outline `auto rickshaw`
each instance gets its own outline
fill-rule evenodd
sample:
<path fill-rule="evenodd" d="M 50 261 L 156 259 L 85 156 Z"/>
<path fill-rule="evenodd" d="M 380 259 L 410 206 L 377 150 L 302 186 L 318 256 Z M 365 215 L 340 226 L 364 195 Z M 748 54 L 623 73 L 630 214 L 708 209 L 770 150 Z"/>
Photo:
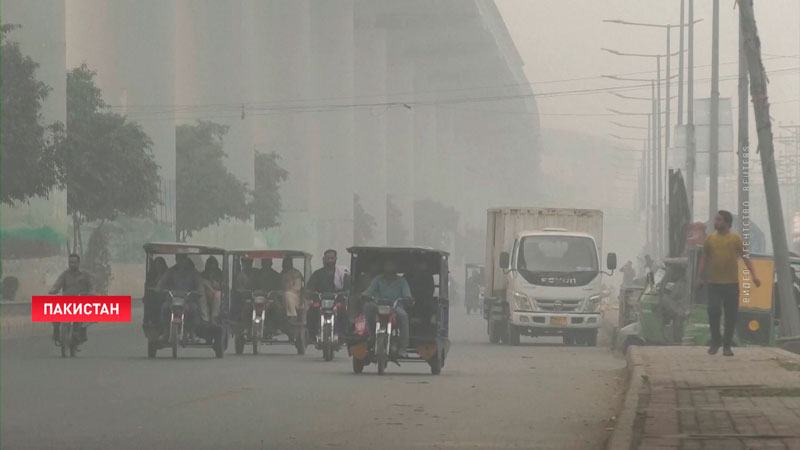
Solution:
<path fill-rule="evenodd" d="M 690 251 L 688 257 L 666 259 L 663 267 L 651 275 L 637 305 L 636 321 L 620 329 L 615 342 L 615 347 L 625 350 L 629 345 L 708 345 L 710 341 L 710 330 L 708 324 L 706 286 L 693 287 L 702 250 L 698 248 Z M 759 288 L 744 277 L 744 263 L 740 260 L 740 288 L 739 309 L 734 345 L 775 345 L 778 328 L 776 318 L 776 290 L 774 286 L 774 263 L 771 255 L 751 254 L 750 258 L 756 272 L 763 283 Z M 793 257 L 791 264 L 800 268 L 800 259 Z M 796 284 L 795 295 L 800 294 Z"/>
<path fill-rule="evenodd" d="M 149 358 L 155 358 L 160 348 L 171 348 L 173 358 L 177 358 L 179 347 L 188 348 L 212 348 L 217 358 L 222 358 L 227 347 L 228 341 L 227 322 L 221 319 L 227 316 L 229 305 L 227 252 L 223 248 L 195 244 L 154 242 L 144 245 L 146 256 L 146 270 L 145 293 L 143 297 L 144 306 L 143 331 L 148 340 L 147 353 Z M 216 281 L 220 284 L 210 292 L 186 292 L 157 290 L 157 286 L 166 268 L 166 256 L 186 255 L 192 262 L 199 275 L 208 260 L 213 257 L 220 266 L 221 279 Z M 219 295 L 219 313 L 209 307 L 209 321 L 202 320 L 200 310 L 200 301 L 205 301 L 207 295 Z"/>
<path fill-rule="evenodd" d="M 354 373 L 361 373 L 366 365 L 374 363 L 378 366 L 378 373 L 383 374 L 390 360 L 397 364 L 401 361 L 427 362 L 432 374 L 438 375 L 445 363 L 450 344 L 449 337 L 448 263 L 449 253 L 432 249 L 411 247 L 352 247 L 347 250 L 351 255 L 351 291 L 348 301 L 349 323 L 347 339 L 348 352 L 352 359 Z M 398 273 L 407 279 L 411 278 L 410 288 L 413 296 L 418 275 L 409 276 L 420 263 L 424 263 L 430 275 L 434 290 L 429 296 L 425 294 L 409 299 L 372 299 L 377 306 L 376 330 L 368 330 L 363 312 L 365 299 L 363 294 L 386 260 L 391 260 L 396 264 Z M 409 335 L 408 358 L 395 357 L 397 332 L 393 330 L 393 306 L 402 301 L 409 318 Z"/>
<path fill-rule="evenodd" d="M 468 315 L 472 312 L 482 310 L 485 282 L 483 278 L 484 274 L 484 265 L 469 263 L 465 265 L 465 293 L 464 295 L 466 311 Z"/>
<path fill-rule="evenodd" d="M 229 251 L 232 261 L 232 280 L 230 294 L 232 304 L 229 317 L 231 334 L 234 338 L 235 354 L 242 354 L 247 345 L 252 345 L 252 354 L 258 354 L 261 345 L 288 344 L 294 345 L 298 355 L 304 354 L 309 341 L 306 320 L 305 294 L 302 289 L 311 272 L 311 255 L 305 252 L 295 250 L 250 249 Z M 293 267 L 299 271 L 302 277 L 298 302 L 292 315 L 287 309 L 285 294 L 285 269 L 280 272 L 272 268 L 273 260 L 290 261 Z M 265 276 L 264 270 L 273 269 L 272 274 Z M 287 340 L 279 339 L 280 335 L 285 335 Z M 267 268 L 264 264 L 271 264 Z"/>

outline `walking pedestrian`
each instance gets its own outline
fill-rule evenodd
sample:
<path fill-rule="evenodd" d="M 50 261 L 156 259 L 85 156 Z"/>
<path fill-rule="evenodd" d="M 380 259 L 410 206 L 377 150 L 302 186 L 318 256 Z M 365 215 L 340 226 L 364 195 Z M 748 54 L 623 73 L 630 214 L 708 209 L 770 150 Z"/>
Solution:
<path fill-rule="evenodd" d="M 711 341 L 708 352 L 711 356 L 717 353 L 722 344 L 724 356 L 734 356 L 731 348 L 739 305 L 739 277 L 738 260 L 742 258 L 747 270 L 742 278 L 746 280 L 752 279 L 757 288 L 761 283 L 753 269 L 749 256 L 744 254 L 742 238 L 731 230 L 733 218 L 729 211 L 721 210 L 717 213 L 714 222 L 715 232 L 706 237 L 696 279 L 698 284 L 702 283 L 705 275 L 707 275 L 708 317 L 711 335 Z M 724 335 L 720 334 L 720 324 L 723 311 L 725 316 Z"/>

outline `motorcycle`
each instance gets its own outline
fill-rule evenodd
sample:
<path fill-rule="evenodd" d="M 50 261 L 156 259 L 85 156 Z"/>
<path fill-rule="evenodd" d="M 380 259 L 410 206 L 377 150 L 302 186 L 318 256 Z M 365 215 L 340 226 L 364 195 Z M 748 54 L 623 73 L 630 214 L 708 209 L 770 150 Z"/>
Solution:
<path fill-rule="evenodd" d="M 403 305 L 407 306 L 413 300 L 401 298 L 394 301 L 380 300 L 376 300 L 377 312 L 373 349 L 372 353 L 374 362 L 378 365 L 378 375 L 383 375 L 390 361 L 392 361 L 399 365 L 394 356 L 398 353 L 397 343 L 400 336 L 396 321 L 395 308 L 399 305 Z"/>
<path fill-rule="evenodd" d="M 172 350 L 172 357 L 177 359 L 178 353 L 178 346 L 185 346 L 189 337 L 185 329 L 186 323 L 191 321 L 186 317 L 191 318 L 191 309 L 186 301 L 193 295 L 199 295 L 199 293 L 193 292 L 167 291 L 170 302 L 170 328 L 168 338 L 168 343 Z"/>
<path fill-rule="evenodd" d="M 323 352 L 323 357 L 325 361 L 331 361 L 334 357 L 334 353 L 341 348 L 341 344 L 336 326 L 337 317 L 345 306 L 346 300 L 342 294 L 332 293 L 323 293 L 321 294 L 313 294 L 312 301 L 313 299 L 312 307 L 319 310 L 319 327 L 316 338 L 315 347 Z"/>
<path fill-rule="evenodd" d="M 67 353 L 71 357 L 75 357 L 78 351 L 79 345 L 86 341 L 86 332 L 87 324 L 76 322 L 61 322 L 59 325 L 59 342 L 62 357 L 67 357 Z M 81 293 L 80 296 L 88 296 L 88 293 Z"/>

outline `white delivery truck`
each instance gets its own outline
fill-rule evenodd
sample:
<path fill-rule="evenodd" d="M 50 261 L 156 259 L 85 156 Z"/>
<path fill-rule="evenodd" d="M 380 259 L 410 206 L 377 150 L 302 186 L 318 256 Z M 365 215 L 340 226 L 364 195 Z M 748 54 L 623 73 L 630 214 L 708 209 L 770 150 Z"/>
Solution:
<path fill-rule="evenodd" d="M 502 342 L 518 346 L 521 336 L 562 336 L 564 344 L 596 345 L 598 330 L 601 326 L 602 272 L 600 266 L 603 230 L 603 213 L 599 210 L 521 207 L 489 208 L 487 216 L 486 263 L 486 297 L 484 303 L 484 316 L 487 320 L 487 329 L 491 343 Z M 616 267 L 616 254 L 608 253 L 606 267 L 613 272 Z"/>

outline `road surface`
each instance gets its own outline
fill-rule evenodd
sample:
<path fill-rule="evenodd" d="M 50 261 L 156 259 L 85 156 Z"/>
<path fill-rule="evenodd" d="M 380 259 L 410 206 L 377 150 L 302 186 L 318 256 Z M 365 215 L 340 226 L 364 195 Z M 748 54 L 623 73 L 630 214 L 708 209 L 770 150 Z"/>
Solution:
<path fill-rule="evenodd" d="M 290 346 L 263 347 L 261 355 L 234 355 L 231 345 L 224 359 L 214 359 L 211 349 L 186 349 L 174 361 L 165 348 L 154 361 L 146 359 L 146 344 L 138 320 L 115 328 L 90 330 L 90 340 L 76 359 L 63 359 L 47 337 L 4 339 L 0 347 L 0 445 L 4 449 L 276 449 L 466 449 L 602 449 L 620 401 L 620 377 L 625 360 L 610 353 L 607 347 L 563 347 L 553 339 L 525 339 L 520 347 L 489 345 L 485 333 L 485 322 L 477 316 L 465 316 L 460 309 L 451 315 L 451 352 L 441 376 L 431 376 L 427 364 L 390 365 L 385 376 L 377 376 L 374 364 L 361 375 L 354 375 L 344 349 L 331 364 L 323 362 L 319 352 L 310 347 L 305 356 L 296 356 Z"/>

